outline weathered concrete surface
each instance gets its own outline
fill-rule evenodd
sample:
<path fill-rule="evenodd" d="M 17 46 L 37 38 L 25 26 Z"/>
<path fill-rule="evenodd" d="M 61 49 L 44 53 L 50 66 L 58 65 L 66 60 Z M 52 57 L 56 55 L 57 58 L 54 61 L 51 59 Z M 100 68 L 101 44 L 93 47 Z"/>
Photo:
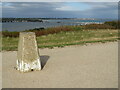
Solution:
<path fill-rule="evenodd" d="M 26 73 L 21 73 L 14 69 L 14 67 L 16 64 L 15 62 L 17 58 L 17 53 L 16 51 L 12 52 L 3 52 L 3 87 L 10 88 L 10 87 L 13 88 L 19 87 L 20 88 L 117 88 L 118 86 L 118 43 L 116 42 L 110 42 L 112 43 L 99 44 L 101 43 L 85 46 L 72 46 L 63 48 L 45 49 L 40 49 L 41 60 L 45 65 L 41 71 L 30 72 Z M 45 63 L 46 61 L 46 65 Z"/>
<path fill-rule="evenodd" d="M 40 59 L 38 51 L 37 42 L 36 41 L 36 37 L 34 32 L 20 32 L 20 35 L 18 48 L 18 52 L 17 57 L 18 55 L 17 64 L 17 70 L 20 70 L 21 72 L 25 72 L 33 70 L 41 70 L 41 66 Z"/>

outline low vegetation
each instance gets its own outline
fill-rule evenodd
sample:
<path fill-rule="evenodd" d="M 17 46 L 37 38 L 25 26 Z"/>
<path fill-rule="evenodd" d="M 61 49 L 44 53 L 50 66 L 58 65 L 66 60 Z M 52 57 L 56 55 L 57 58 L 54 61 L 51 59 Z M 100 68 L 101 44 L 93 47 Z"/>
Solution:
<path fill-rule="evenodd" d="M 120 29 L 120 21 L 107 21 L 109 22 L 105 22 L 104 24 L 114 27 L 116 29 Z"/>
<path fill-rule="evenodd" d="M 31 30 L 27 30 L 24 32 L 35 32 L 37 37 L 38 47 L 41 48 L 45 48 L 62 47 L 70 45 L 74 45 L 90 43 L 99 42 L 103 42 L 103 43 L 107 41 L 115 41 L 119 39 L 118 35 L 118 31 L 115 24 L 111 24 L 111 22 L 106 22 L 103 24 L 91 24 L 87 25 L 71 26 L 65 26 L 49 28 L 45 29 L 43 28 L 39 28 Z M 5 50 L 17 50 L 18 42 L 18 40 L 19 32 L 15 32 L 3 31 L 2 34 L 3 38 L 2 39 L 3 43 L 2 44 L 2 49 Z M 116 24 L 118 24 L 117 22 Z"/>
<path fill-rule="evenodd" d="M 38 47 L 41 48 L 49 48 L 58 47 L 62 47 L 70 45 L 76 45 L 90 43 L 99 42 L 103 42 L 103 43 L 107 41 L 114 41 L 118 40 L 118 31 L 116 30 L 109 30 L 111 29 L 106 30 L 102 29 L 104 30 L 81 30 L 66 32 L 55 33 L 55 34 L 44 35 L 37 37 Z M 2 49 L 5 50 L 17 50 L 18 42 L 18 37 L 14 38 L 15 37 L 3 37 L 2 39 L 3 41 L 2 46 L 3 44 Z"/>
<path fill-rule="evenodd" d="M 83 25 L 69 26 L 62 26 L 49 28 L 44 29 L 46 28 L 37 28 L 29 30 L 25 30 L 25 32 L 35 32 L 36 34 L 36 36 L 46 35 L 51 34 L 58 33 L 62 31 L 63 32 L 73 31 L 80 30 L 89 30 L 90 28 L 90 30 L 105 29 L 117 29 L 118 25 L 118 22 L 116 21 L 112 21 L 110 22 L 106 22 L 103 24 L 93 24 Z M 18 37 L 19 36 L 19 32 L 15 32 L 3 31 L 2 33 L 3 37 Z"/>

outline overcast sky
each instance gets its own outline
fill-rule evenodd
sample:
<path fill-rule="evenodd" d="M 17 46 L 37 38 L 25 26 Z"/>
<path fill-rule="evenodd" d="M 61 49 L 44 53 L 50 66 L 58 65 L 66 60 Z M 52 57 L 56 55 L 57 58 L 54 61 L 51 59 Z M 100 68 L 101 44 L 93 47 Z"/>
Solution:
<path fill-rule="evenodd" d="M 20 2 L 16 2 L 8 3 L 10 2 L 5 2 L 1 4 L 0 5 L 2 5 L 2 16 L 5 17 L 39 17 L 56 18 L 110 18 L 117 19 L 118 15 L 118 3 L 116 2 L 88 2 L 90 3 L 86 2 L 55 2 L 57 3 L 53 2 L 22 2 L 24 3 Z"/>

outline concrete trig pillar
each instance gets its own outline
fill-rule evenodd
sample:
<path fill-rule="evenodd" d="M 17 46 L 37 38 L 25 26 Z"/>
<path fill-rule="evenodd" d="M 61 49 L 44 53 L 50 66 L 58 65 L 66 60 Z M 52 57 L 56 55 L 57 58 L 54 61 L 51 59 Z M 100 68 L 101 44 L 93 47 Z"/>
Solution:
<path fill-rule="evenodd" d="M 21 72 L 25 72 L 37 70 L 41 70 L 41 64 L 40 60 L 39 51 L 37 46 L 36 37 L 34 32 L 20 32 L 19 40 L 18 51 L 17 55 L 18 57 L 17 64 L 17 68 L 16 66 L 17 70 L 19 70 Z"/>

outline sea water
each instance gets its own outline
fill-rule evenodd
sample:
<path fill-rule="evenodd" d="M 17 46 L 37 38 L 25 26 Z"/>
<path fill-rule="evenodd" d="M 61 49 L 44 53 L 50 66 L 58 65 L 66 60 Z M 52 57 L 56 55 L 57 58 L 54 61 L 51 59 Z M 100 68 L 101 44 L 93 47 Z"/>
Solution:
<path fill-rule="evenodd" d="M 12 22 L 2 23 L 2 31 L 7 31 L 5 30 L 10 31 L 20 31 L 32 29 L 37 28 L 42 28 L 45 27 L 43 28 L 54 27 L 60 26 L 71 25 L 83 25 L 93 23 L 99 23 L 97 24 L 101 23 L 105 23 L 103 22 L 108 21 L 110 20 L 60 20 L 62 19 L 58 20 L 59 19 L 55 20 L 43 20 L 43 22 Z"/>

